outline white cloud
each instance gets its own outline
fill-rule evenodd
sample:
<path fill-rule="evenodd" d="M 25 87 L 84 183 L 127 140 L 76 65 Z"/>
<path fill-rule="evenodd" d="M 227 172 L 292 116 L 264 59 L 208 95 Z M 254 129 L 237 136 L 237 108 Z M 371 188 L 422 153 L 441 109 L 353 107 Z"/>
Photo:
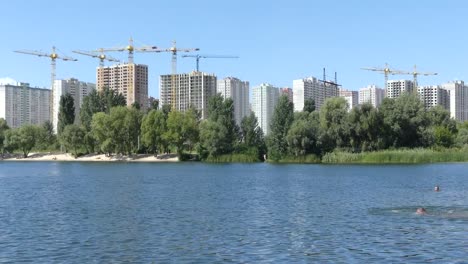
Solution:
<path fill-rule="evenodd" d="M 17 81 L 9 77 L 4 77 L 6 78 L 0 78 L 0 85 L 10 84 L 11 85 L 17 85 Z"/>

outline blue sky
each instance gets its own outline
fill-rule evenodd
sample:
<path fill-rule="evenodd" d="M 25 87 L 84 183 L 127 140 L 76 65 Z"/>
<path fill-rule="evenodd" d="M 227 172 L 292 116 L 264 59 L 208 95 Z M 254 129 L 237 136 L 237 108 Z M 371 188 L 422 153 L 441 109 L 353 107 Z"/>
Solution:
<path fill-rule="evenodd" d="M 54 44 L 63 54 L 78 58 L 78 62 L 57 61 L 57 79 L 74 77 L 84 81 L 95 82 L 98 60 L 72 53 L 74 49 L 88 50 L 126 45 L 130 36 L 135 40 L 135 46 L 154 45 L 164 49 L 170 47 L 172 40 L 177 40 L 178 47 L 200 47 L 200 54 L 240 56 L 240 59 L 201 59 L 200 67 L 202 71 L 216 74 L 219 78 L 234 76 L 250 82 L 252 87 L 266 81 L 278 87 L 292 86 L 292 80 L 310 76 L 322 77 L 322 68 L 326 67 L 330 78 L 338 71 L 338 81 L 347 89 L 356 90 L 369 84 L 383 85 L 383 75 L 361 70 L 361 67 L 382 66 L 386 63 L 395 68 L 410 71 L 415 63 L 421 71 L 434 71 L 440 75 L 419 78 L 419 84 L 438 84 L 453 80 L 468 80 L 468 71 L 466 64 L 468 45 L 466 34 L 468 4 L 463 1 L 371 1 L 367 0 L 357 1 L 334 0 L 326 1 L 303 0 L 247 1 L 242 0 L 232 1 L 209 0 L 187 1 L 64 1 L 46 0 L 38 1 L 17 0 L 1 2 L 0 77 L 8 77 L 37 86 L 48 87 L 50 82 L 50 63 L 49 59 L 13 53 L 13 50 L 24 49 L 49 51 Z M 171 72 L 171 57 L 169 53 L 135 53 L 135 62 L 149 65 L 149 92 L 151 96 L 159 97 L 159 75 Z M 178 57 L 178 72 L 187 72 L 195 69 L 195 59 Z M 108 53 L 114 57 L 127 61 L 127 53 Z M 412 76 L 398 76 L 394 79 L 412 78 Z"/>

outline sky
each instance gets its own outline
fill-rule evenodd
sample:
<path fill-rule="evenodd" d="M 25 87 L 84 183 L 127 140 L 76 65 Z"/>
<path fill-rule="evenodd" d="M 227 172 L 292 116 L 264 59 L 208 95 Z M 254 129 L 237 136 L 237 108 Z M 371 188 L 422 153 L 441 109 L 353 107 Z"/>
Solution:
<path fill-rule="evenodd" d="M 131 36 L 136 47 L 149 45 L 167 49 L 175 39 L 179 48 L 200 48 L 198 54 L 240 56 L 236 59 L 209 58 L 200 60 L 200 71 L 217 74 L 219 79 L 231 76 L 250 82 L 251 88 L 265 82 L 278 87 L 292 87 L 292 80 L 313 76 L 322 79 L 324 67 L 327 71 L 327 79 L 332 79 L 337 71 L 338 81 L 345 89 L 356 90 L 371 84 L 383 86 L 384 76 L 376 72 L 364 71 L 361 67 L 384 67 L 386 62 L 391 68 L 408 71 L 416 64 L 421 71 L 438 72 L 438 76 L 419 76 L 419 85 L 435 85 L 455 80 L 468 80 L 467 60 L 468 56 L 467 26 L 468 2 L 460 0 L 432 1 L 417 1 L 397 0 L 391 1 L 301 0 L 249 1 L 243 0 L 229 1 L 211 0 L 183 1 L 137 0 L 133 1 L 47 0 L 38 1 L 17 0 L 1 2 L 0 78 L 9 78 L 39 87 L 50 87 L 50 59 L 16 53 L 12 51 L 24 49 L 50 52 L 52 46 L 57 46 L 59 54 L 78 58 L 77 62 L 57 61 L 57 79 L 75 78 L 88 82 L 96 82 L 97 59 L 75 54 L 71 50 L 93 50 L 127 45 Z M 149 95 L 159 99 L 159 75 L 171 73 L 171 53 L 135 53 L 135 63 L 149 65 Z M 177 68 L 179 73 L 193 71 L 195 67 L 195 58 L 181 58 L 179 53 Z M 109 53 L 107 54 L 127 62 L 128 53 Z M 398 75 L 389 79 L 412 79 L 412 75 Z"/>

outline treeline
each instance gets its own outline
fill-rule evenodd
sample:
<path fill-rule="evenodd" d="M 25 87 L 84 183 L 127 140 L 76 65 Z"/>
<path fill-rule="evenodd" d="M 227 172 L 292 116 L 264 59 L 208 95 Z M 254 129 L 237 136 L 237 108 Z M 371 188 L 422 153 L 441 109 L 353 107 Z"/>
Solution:
<path fill-rule="evenodd" d="M 210 98 L 208 104 L 208 119 L 200 120 L 200 112 L 193 108 L 184 112 L 172 111 L 170 105 L 153 104 L 147 112 L 141 111 L 138 105 L 127 107 L 124 97 L 107 88 L 101 92 L 93 92 L 84 99 L 79 117 L 75 117 L 73 99 L 70 95 L 63 96 L 60 101 L 58 135 L 54 136 L 50 122 L 40 126 L 27 125 L 16 129 L 8 129 L 6 122 L 0 120 L 0 140 L 2 152 L 22 151 L 25 158 L 32 148 L 43 149 L 59 149 L 61 145 L 66 150 L 76 156 L 88 153 L 124 154 L 129 155 L 135 153 L 177 153 L 182 160 L 194 158 L 214 162 L 253 162 L 267 159 L 274 162 L 320 162 L 324 157 L 330 161 L 330 153 L 356 153 L 407 148 L 426 148 L 437 149 L 463 146 L 468 143 L 468 123 L 459 123 L 450 118 L 449 112 L 439 106 L 426 110 L 423 103 L 416 95 L 405 94 L 396 99 L 385 99 L 378 109 L 369 104 L 365 104 L 355 107 L 349 112 L 346 100 L 338 97 L 327 99 L 319 111 L 316 111 L 313 100 L 306 100 L 303 112 L 294 112 L 293 104 L 284 96 L 280 97 L 272 118 L 269 135 L 265 138 L 253 113 L 243 119 L 240 126 L 235 123 L 233 101 L 217 95 Z"/>

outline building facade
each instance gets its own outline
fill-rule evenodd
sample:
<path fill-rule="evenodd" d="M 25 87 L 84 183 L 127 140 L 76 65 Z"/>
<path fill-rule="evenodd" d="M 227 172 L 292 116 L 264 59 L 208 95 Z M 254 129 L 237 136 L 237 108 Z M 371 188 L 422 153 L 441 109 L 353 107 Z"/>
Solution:
<path fill-rule="evenodd" d="M 0 117 L 5 119 L 9 127 L 16 128 L 26 124 L 41 125 L 45 122 L 50 120 L 51 113 L 50 115 L 51 90 L 42 88 L 33 88 L 27 83 L 20 83 L 17 85 L 12 85 L 8 84 L 4 85 L 0 85 Z"/>
<path fill-rule="evenodd" d="M 448 110 L 450 109 L 450 102 L 449 91 L 445 89 L 444 89 L 440 86 L 419 86 L 418 89 L 418 94 L 420 98 L 423 102 L 425 106 L 426 109 L 439 105 Z"/>
<path fill-rule="evenodd" d="M 359 104 L 369 103 L 373 105 L 376 108 L 380 106 L 385 95 L 385 90 L 377 87 L 376 85 L 370 85 L 368 86 L 360 89 L 359 92 Z"/>
<path fill-rule="evenodd" d="M 249 82 L 240 80 L 232 77 L 228 77 L 217 81 L 217 93 L 220 93 L 224 99 L 231 98 L 234 104 L 234 114 L 237 125 L 241 124 L 242 119 L 250 114 L 249 103 Z"/>
<path fill-rule="evenodd" d="M 293 102 L 293 92 L 292 88 L 286 87 L 282 88 L 280 88 L 280 95 L 284 95 L 287 96 L 290 102 Z"/>
<path fill-rule="evenodd" d="M 172 105 L 172 109 L 180 111 L 186 111 L 192 106 L 201 112 L 201 118 L 206 119 L 208 115 L 208 108 L 207 110 L 208 99 L 216 94 L 217 78 L 214 74 L 209 74 L 201 72 L 194 72 L 196 71 L 186 74 L 166 75 L 160 75 L 160 97 L 161 107 L 166 104 Z"/>
<path fill-rule="evenodd" d="M 468 121 L 468 86 L 465 85 L 463 81 L 455 81 L 441 85 L 442 88 L 448 91 L 449 103 L 449 109 L 451 117 L 458 121 L 465 122 L 463 121 Z"/>
<path fill-rule="evenodd" d="M 405 92 L 409 92 L 409 93 L 413 92 L 413 82 L 409 80 L 389 80 L 387 83 L 386 97 L 391 98 L 396 98 L 400 96 L 401 94 Z"/>
<path fill-rule="evenodd" d="M 295 111 L 303 111 L 304 105 L 304 101 L 309 98 L 314 100 L 316 108 L 318 111 L 322 105 L 327 98 L 333 97 L 337 97 L 339 94 L 339 90 L 337 86 L 320 81 L 314 77 L 309 77 L 309 78 L 294 80 L 293 83 L 293 102 Z"/>
<path fill-rule="evenodd" d="M 263 132 L 265 136 L 270 132 L 270 123 L 276 106 L 280 95 L 279 89 L 270 84 L 264 83 L 252 89 L 252 110 L 258 119 L 258 123 Z"/>
<path fill-rule="evenodd" d="M 359 103 L 359 95 L 358 91 L 354 91 L 342 89 L 340 89 L 339 92 L 339 96 L 344 98 L 347 102 L 348 103 L 349 111 L 353 108 L 357 106 Z"/>
<path fill-rule="evenodd" d="M 130 106 L 136 102 L 140 104 L 141 109 L 146 109 L 148 96 L 148 65 L 135 64 L 131 63 L 132 64 L 121 64 L 105 67 L 101 67 L 97 68 L 97 88 L 99 92 L 106 87 L 122 94 L 125 98 L 128 106 Z"/>
<path fill-rule="evenodd" d="M 55 90 L 53 101 L 53 113 L 52 122 L 55 132 L 57 132 L 58 119 L 58 115 L 60 106 L 60 100 L 61 96 L 70 93 L 74 100 L 75 114 L 75 123 L 79 124 L 79 120 L 81 105 L 85 96 L 86 96 L 92 91 L 96 89 L 96 85 L 93 83 L 83 82 L 76 79 L 72 78 L 67 80 L 54 80 L 54 92 Z"/>

